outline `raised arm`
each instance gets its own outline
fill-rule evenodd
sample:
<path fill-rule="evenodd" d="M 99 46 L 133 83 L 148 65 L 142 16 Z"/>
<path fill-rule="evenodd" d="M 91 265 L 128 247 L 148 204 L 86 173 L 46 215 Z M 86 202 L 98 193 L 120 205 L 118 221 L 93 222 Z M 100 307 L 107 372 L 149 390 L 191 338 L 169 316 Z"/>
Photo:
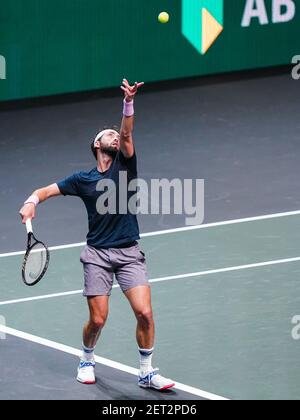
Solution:
<path fill-rule="evenodd" d="M 135 82 L 134 86 L 130 86 L 127 80 L 123 79 L 121 88 L 124 92 L 125 97 L 124 100 L 123 117 L 121 125 L 120 134 L 120 147 L 121 151 L 126 158 L 130 158 L 133 156 L 134 152 L 133 138 L 132 135 L 134 123 L 134 109 L 133 105 L 135 96 L 138 90 L 145 82 Z"/>
<path fill-rule="evenodd" d="M 25 201 L 24 206 L 20 209 L 19 213 L 22 219 L 22 223 L 25 224 L 27 219 L 32 219 L 35 217 L 36 205 L 52 197 L 62 195 L 56 183 L 45 187 L 37 190 L 33 192 L 31 196 Z"/>

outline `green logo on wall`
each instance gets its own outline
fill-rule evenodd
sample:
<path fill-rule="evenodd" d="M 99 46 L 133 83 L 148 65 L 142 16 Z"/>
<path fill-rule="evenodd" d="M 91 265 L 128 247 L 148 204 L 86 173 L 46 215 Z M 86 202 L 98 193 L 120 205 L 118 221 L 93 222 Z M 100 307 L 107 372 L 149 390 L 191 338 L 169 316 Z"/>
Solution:
<path fill-rule="evenodd" d="M 216 40 L 223 30 L 223 0 L 182 0 L 182 33 L 197 50 L 201 54 L 205 54 Z"/>

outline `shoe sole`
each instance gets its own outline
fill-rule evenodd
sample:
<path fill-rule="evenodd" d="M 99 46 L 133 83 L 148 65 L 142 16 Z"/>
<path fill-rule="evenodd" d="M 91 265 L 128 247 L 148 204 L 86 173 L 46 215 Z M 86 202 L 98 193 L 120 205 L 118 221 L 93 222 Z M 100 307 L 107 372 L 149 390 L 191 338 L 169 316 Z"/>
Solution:
<path fill-rule="evenodd" d="M 158 388 L 151 385 L 150 386 L 141 384 L 137 384 L 141 387 L 144 388 L 150 388 L 154 389 L 158 391 L 163 391 L 171 388 L 175 386 L 175 383 L 173 383 L 169 385 L 164 386 L 166 387 Z"/>
<path fill-rule="evenodd" d="M 76 378 L 77 381 L 82 384 L 88 385 L 92 385 L 96 383 L 96 379 L 95 381 L 81 381 L 80 379 Z"/>

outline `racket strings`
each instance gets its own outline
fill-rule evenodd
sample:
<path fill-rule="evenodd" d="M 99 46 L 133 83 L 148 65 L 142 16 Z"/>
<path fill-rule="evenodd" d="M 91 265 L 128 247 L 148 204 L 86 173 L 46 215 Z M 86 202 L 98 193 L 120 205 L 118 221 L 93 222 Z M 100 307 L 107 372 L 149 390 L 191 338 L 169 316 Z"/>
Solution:
<path fill-rule="evenodd" d="M 34 282 L 38 280 L 43 273 L 47 263 L 48 256 L 47 251 L 44 245 L 40 244 L 36 244 L 30 251 L 27 258 L 24 271 L 25 281 L 29 284 Z"/>

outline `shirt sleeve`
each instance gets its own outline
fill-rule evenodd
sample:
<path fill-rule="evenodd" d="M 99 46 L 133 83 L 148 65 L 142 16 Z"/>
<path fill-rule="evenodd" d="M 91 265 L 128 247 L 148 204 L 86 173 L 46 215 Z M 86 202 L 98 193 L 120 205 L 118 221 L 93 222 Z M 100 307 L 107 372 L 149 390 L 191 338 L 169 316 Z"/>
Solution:
<path fill-rule="evenodd" d="M 136 176 L 137 174 L 137 160 L 136 153 L 134 150 L 134 153 L 132 157 L 130 158 L 125 158 L 125 157 L 121 151 L 119 151 L 119 158 L 122 165 L 125 165 L 129 172 Z"/>
<path fill-rule="evenodd" d="M 80 196 L 79 183 L 79 175 L 80 174 L 76 173 L 72 175 L 57 183 L 59 189 L 61 193 L 65 196 L 67 195 L 72 196 Z"/>

